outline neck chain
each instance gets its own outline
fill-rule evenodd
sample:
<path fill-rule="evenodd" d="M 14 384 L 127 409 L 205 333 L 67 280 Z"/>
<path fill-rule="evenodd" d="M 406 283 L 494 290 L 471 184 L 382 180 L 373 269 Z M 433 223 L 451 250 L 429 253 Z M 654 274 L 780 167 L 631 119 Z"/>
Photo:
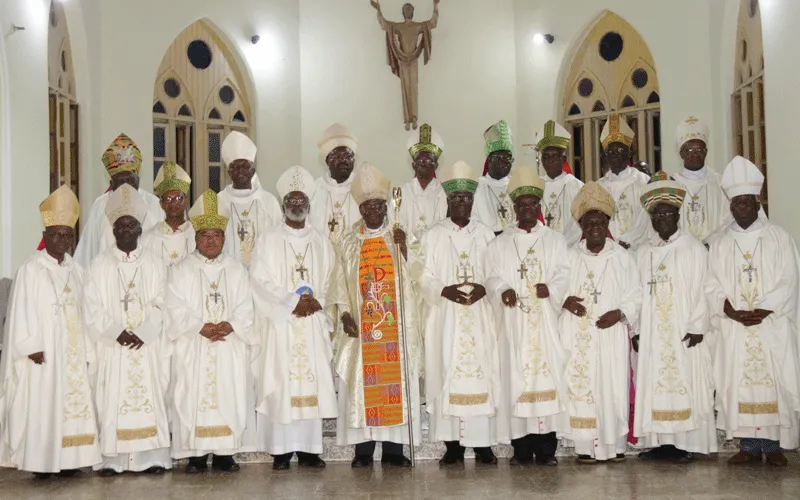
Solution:
<path fill-rule="evenodd" d="M 497 206 L 496 210 L 497 214 L 500 218 L 501 222 L 505 222 L 507 218 L 509 210 L 507 209 L 502 200 L 501 197 L 505 198 L 505 193 L 501 193 L 501 196 L 498 196 L 494 191 L 491 186 L 487 186 L 488 189 L 492 194 L 497 201 Z"/>
<path fill-rule="evenodd" d="M 656 279 L 655 275 L 655 271 L 661 270 L 663 265 L 665 261 L 669 256 L 672 250 L 670 248 L 666 253 L 659 264 L 654 270 L 653 265 L 653 254 L 651 253 L 650 257 L 650 261 L 651 279 L 647 284 L 650 288 L 650 295 L 652 296 L 659 283 L 665 282 Z"/>
<path fill-rule="evenodd" d="M 118 274 L 120 282 L 124 291 L 124 297 L 119 301 L 123 304 L 124 310 L 127 314 L 129 308 L 129 304 L 134 300 L 130 298 L 131 292 L 135 286 L 135 281 L 139 271 L 138 266 L 135 271 L 132 279 L 126 285 L 123 275 L 122 270 L 118 268 Z"/>
<path fill-rule="evenodd" d="M 296 252 L 292 244 L 289 241 L 289 245 L 294 255 L 297 265 L 292 269 L 299 274 L 301 280 L 306 281 L 307 277 L 306 274 L 310 275 L 309 269 L 305 267 L 304 263 L 310 247 L 310 241 L 306 246 L 304 253 L 300 254 Z"/>
<path fill-rule="evenodd" d="M 328 192 L 328 199 L 332 213 L 328 223 L 329 233 L 335 233 L 340 224 L 339 219 L 341 219 L 344 224 L 344 217 L 343 212 L 351 195 L 351 191 L 348 191 L 344 199 L 341 203 L 334 203 L 330 190 Z"/>
<path fill-rule="evenodd" d="M 600 278 L 599 289 L 594 280 L 595 275 L 589 268 L 587 263 L 586 265 L 586 260 L 582 258 L 582 262 L 587 271 L 587 276 L 592 286 L 592 291 L 588 294 L 593 296 L 593 300 L 594 304 L 598 304 L 598 297 L 603 293 L 599 290 L 602 290 L 603 285 L 608 265 L 608 261 L 607 259 L 602 273 Z"/>
<path fill-rule="evenodd" d="M 548 227 L 551 227 L 552 222 L 556 217 L 552 215 L 553 212 L 558 205 L 559 207 L 559 202 L 566 188 L 566 183 L 562 188 L 559 194 L 554 202 L 552 203 L 545 202 L 544 209 L 545 207 L 545 213 L 544 218 L 546 223 Z"/>
<path fill-rule="evenodd" d="M 702 188 L 698 192 L 697 194 L 691 194 L 691 200 L 688 205 L 689 205 L 690 212 L 699 212 L 701 208 L 707 205 L 705 197 L 702 205 L 698 202 L 701 195 L 706 191 L 707 185 L 704 184 Z"/>
<path fill-rule="evenodd" d="M 735 242 L 735 247 L 739 252 L 747 263 L 747 267 L 743 268 L 742 271 L 748 274 L 748 282 L 752 283 L 753 279 L 753 275 L 757 270 L 757 268 L 753 266 L 753 262 L 758 251 L 758 249 L 761 243 L 761 238 L 759 238 L 757 243 L 752 254 L 748 252 L 744 253 L 738 243 L 739 242 Z M 748 259 L 748 254 L 750 256 Z"/>
<path fill-rule="evenodd" d="M 475 279 L 474 270 L 470 264 L 470 256 L 472 255 L 475 245 L 475 239 L 471 240 L 469 252 L 459 251 L 454 242 L 451 235 L 450 240 L 452 249 L 459 263 L 457 265 L 457 277 L 463 284 Z"/>
<path fill-rule="evenodd" d="M 165 253 L 169 256 L 170 263 L 168 267 L 172 267 L 175 263 L 176 260 L 180 257 L 188 255 L 188 239 L 184 238 L 184 252 L 181 256 L 178 252 L 174 250 L 170 252 L 166 247 L 165 241 L 162 241 L 162 260 Z"/>
<path fill-rule="evenodd" d="M 256 200 L 253 200 L 246 210 L 242 211 L 240 215 L 234 203 L 231 203 L 231 210 L 235 215 L 241 225 L 242 220 L 242 216 L 243 218 L 248 219 Z"/>
<path fill-rule="evenodd" d="M 56 300 L 53 305 L 54 309 L 55 315 L 58 315 L 64 305 L 62 299 L 64 295 L 72 291 L 70 290 L 69 284 L 71 277 L 72 270 L 69 271 L 64 287 L 60 293 L 58 293 L 55 284 L 51 271 L 48 268 L 48 275 Z"/>
<path fill-rule="evenodd" d="M 214 301 L 214 305 L 219 303 L 219 299 L 223 298 L 222 294 L 219 291 L 219 285 L 224 279 L 227 284 L 226 278 L 226 270 L 224 267 L 220 273 L 219 278 L 216 282 L 210 280 L 203 269 L 200 269 L 201 276 L 203 277 L 208 284 L 209 288 L 211 291 L 207 297 Z"/>
<path fill-rule="evenodd" d="M 514 240 L 514 245 L 516 253 L 520 266 L 518 270 L 520 279 L 529 280 L 528 274 L 528 269 L 525 262 L 528 256 L 532 255 L 535 251 L 535 247 L 539 240 L 539 238 L 536 239 L 532 245 L 528 248 L 524 257 L 520 256 L 519 248 L 516 237 Z"/>

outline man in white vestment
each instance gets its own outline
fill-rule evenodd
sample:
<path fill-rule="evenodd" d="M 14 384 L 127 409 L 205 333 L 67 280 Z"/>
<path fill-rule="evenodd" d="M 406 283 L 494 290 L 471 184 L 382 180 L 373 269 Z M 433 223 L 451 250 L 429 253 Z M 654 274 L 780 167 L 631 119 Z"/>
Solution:
<path fill-rule="evenodd" d="M 280 205 L 274 195 L 263 189 L 256 173 L 254 164 L 257 148 L 250 138 L 240 132 L 231 131 L 222 143 L 221 156 L 232 182 L 219 195 L 218 202 L 230 214 L 225 236 L 225 252 L 249 267 L 256 249 L 256 244 L 259 238 L 267 229 L 280 223 L 281 219 Z"/>
<path fill-rule="evenodd" d="M 414 172 L 414 177 L 402 186 L 402 202 L 400 206 L 400 224 L 411 231 L 415 238 L 420 239 L 428 229 L 447 217 L 447 205 L 446 196 L 436 175 L 444 145 L 438 133 L 428 124 L 423 124 L 419 129 L 413 132 L 408 141 L 408 151 L 412 159 L 412 165 Z M 389 215 L 393 217 L 393 210 Z M 394 202 L 392 207 L 394 211 Z"/>
<path fill-rule="evenodd" d="M 708 245 L 712 235 L 728 226 L 733 220 L 729 207 L 729 201 L 722 188 L 720 175 L 711 167 L 705 165 L 708 151 L 709 129 L 707 125 L 695 117 L 691 116 L 678 125 L 675 136 L 677 149 L 683 162 L 683 168 L 674 175 L 676 181 L 681 182 L 687 191 L 687 197 L 681 211 L 681 227 L 685 229 L 702 243 Z"/>
<path fill-rule="evenodd" d="M 167 267 L 171 268 L 182 261 L 195 250 L 195 232 L 187 218 L 187 207 L 190 190 L 191 179 L 182 167 L 169 161 L 162 165 L 154 183 L 154 192 L 159 198 L 161 207 L 165 213 L 166 219 L 144 234 L 142 244 L 161 259 Z"/>
<path fill-rule="evenodd" d="M 488 244 L 494 239 L 493 230 L 471 217 L 475 191 L 478 186 L 476 171 L 462 160 L 442 172 L 442 185 L 448 197 L 450 218 L 427 231 L 422 241 L 426 259 L 420 283 L 429 311 L 424 329 L 425 340 L 426 394 L 427 410 L 430 415 L 430 435 L 432 441 L 444 441 L 447 449 L 439 464 L 450 465 L 463 463 L 465 447 L 474 447 L 477 462 L 496 465 L 497 460 L 490 446 L 497 444 L 496 412 L 501 400 L 497 333 L 492 309 L 488 300 L 482 300 L 486 295 L 485 283 L 489 275 L 486 265 Z"/>
<path fill-rule="evenodd" d="M 730 201 L 730 210 L 734 220 L 711 245 L 709 259 L 708 298 L 714 321 L 719 323 L 719 341 L 716 346 L 714 371 L 716 392 L 717 428 L 725 431 L 728 439 L 741 438 L 740 452 L 729 460 L 729 464 L 761 462 L 763 453 L 770 465 L 785 466 L 787 461 L 781 450 L 797 449 L 799 432 L 797 412 L 800 408 L 800 370 L 798 360 L 798 252 L 793 238 L 784 230 L 771 222 L 761 213 L 760 198 L 764 177 L 756 166 L 742 157 L 735 157 L 723 172 L 721 184 Z"/>
<path fill-rule="evenodd" d="M 261 355 L 257 364 L 258 381 L 257 402 L 260 448 L 274 456 L 273 470 L 289 469 L 291 457 L 296 453 L 301 466 L 323 468 L 326 464 L 319 456 L 323 451 L 323 418 L 336 418 L 338 414 L 332 367 L 333 354 L 331 336 L 333 321 L 323 310 L 336 272 L 336 253 L 327 236 L 308 225 L 307 220 L 315 187 L 314 177 L 302 167 L 294 166 L 287 170 L 277 181 L 277 193 L 283 201 L 284 224 L 267 230 L 259 244 L 263 250 L 251 267 L 250 274 L 256 305 L 260 316 Z"/>
<path fill-rule="evenodd" d="M 544 125 L 543 130 L 536 136 L 541 138 L 536 145 L 546 174 L 544 178 L 545 185 L 541 208 L 545 224 L 551 229 L 562 234 L 569 248 L 581 239 L 581 229 L 571 215 L 572 202 L 584 183 L 571 174 L 564 171 L 571 136 L 569 132 L 553 120 L 549 120 Z"/>
<path fill-rule="evenodd" d="M 638 361 L 634 431 L 641 444 L 654 449 L 639 454 L 640 458 L 648 460 L 672 460 L 680 463 L 689 461 L 692 453 L 708 454 L 717 451 L 717 438 L 713 407 L 713 375 L 709 343 L 704 341 L 709 329 L 709 313 L 705 296 L 705 287 L 708 253 L 704 246 L 687 231 L 679 229 L 680 210 L 687 193 L 681 184 L 669 178 L 665 172 L 659 170 L 645 189 L 640 200 L 650 215 L 653 231 L 648 243 L 640 247 L 636 255 L 642 283 L 643 294 L 639 333 L 633 340 L 638 352 Z"/>
<path fill-rule="evenodd" d="M 508 197 L 507 188 L 510 174 L 514 159 L 513 152 L 513 138 L 510 128 L 505 120 L 501 120 L 484 132 L 485 152 L 487 156 L 483 174 L 478 180 L 478 185 L 474 195 L 474 218 L 486 226 L 497 235 L 506 227 L 514 224 L 516 217 L 513 211 L 513 205 Z"/>
<path fill-rule="evenodd" d="M 629 384 L 630 370 L 629 351 L 630 343 L 628 325 L 638 321 L 641 304 L 641 285 L 637 266 L 632 256 L 613 240 L 607 237 L 610 221 L 614 214 L 614 198 L 596 182 L 589 182 L 580 191 L 573 202 L 572 215 L 582 228 L 583 240 L 570 250 L 570 279 L 560 323 L 563 347 L 569 352 L 565 373 L 569 394 L 568 408 L 570 419 L 571 434 L 564 436 L 574 443 L 579 463 L 616 462 L 624 461 L 629 424 Z"/>
<path fill-rule="evenodd" d="M 519 166 L 512 173 L 508 188 L 519 222 L 509 227 L 488 245 L 487 256 L 488 279 L 487 289 L 499 321 L 500 364 L 503 383 L 498 412 L 498 441 L 514 446 L 511 465 L 531 465 L 535 463 L 545 465 L 558 465 L 555 456 L 558 443 L 557 436 L 569 432 L 569 419 L 566 406 L 568 396 L 564 376 L 565 352 L 561 345 L 558 327 L 559 317 L 569 279 L 569 256 L 564 236 L 538 221 L 545 183 L 531 167 Z"/>
<path fill-rule="evenodd" d="M 48 477 L 53 473 L 70 477 L 80 468 L 96 465 L 101 460 L 97 432 L 97 425 L 86 361 L 93 348 L 85 337 L 81 313 L 84 271 L 67 253 L 74 242 L 74 228 L 80 215 L 80 207 L 76 195 L 64 184 L 43 201 L 39 208 L 45 228 L 44 235 L 45 249 L 35 253 L 18 269 L 12 292 L 0 369 L 2 384 L 0 388 L 0 420 L 3 424 L 0 436 L 0 465 L 33 472 L 38 478 Z"/>
<path fill-rule="evenodd" d="M 648 217 L 639 200 L 644 187 L 651 178 L 629 165 L 631 157 L 631 149 L 635 136 L 634 132 L 620 114 L 611 114 L 600 135 L 605 160 L 610 168 L 597 183 L 613 197 L 614 208 L 609 227 L 613 238 L 621 247 L 635 249 L 647 240 L 648 226 Z"/>
<path fill-rule="evenodd" d="M 355 445 L 355 457 L 351 464 L 355 468 L 372 466 L 376 441 L 382 441 L 382 464 L 401 467 L 411 466 L 410 460 L 403 455 L 403 445 L 409 445 L 408 409 L 412 413 L 413 441 L 421 443 L 419 383 L 422 343 L 418 328 L 417 312 L 411 284 L 419 274 L 422 265 L 417 243 L 400 228 L 392 228 L 387 219 L 387 203 L 390 193 L 390 182 L 376 167 L 365 163 L 356 170 L 351 192 L 363 218 L 344 239 L 339 255 L 341 269 L 330 305 L 337 305 L 344 331 L 336 340 L 335 365 L 339 377 L 338 394 L 337 446 Z M 408 381 L 406 377 L 404 341 L 408 352 Z M 400 271 L 404 278 L 401 290 Z M 404 295 L 405 304 L 399 303 Z"/>
<path fill-rule="evenodd" d="M 95 257 L 114 245 L 115 241 L 113 229 L 106 216 L 106 206 L 113 191 L 126 184 L 137 190 L 145 202 L 147 209 L 142 222 L 143 232 L 147 232 L 164 219 L 164 213 L 156 196 L 139 188 L 139 175 L 142 159 L 142 155 L 136 144 L 126 134 L 120 134 L 105 151 L 102 157 L 102 161 L 110 177 L 110 189 L 96 199 L 92 206 L 81 235 L 79 243 L 74 254 L 74 258 L 84 269 L 88 269 Z"/>
<path fill-rule="evenodd" d="M 116 244 L 99 255 L 87 272 L 84 293 L 84 319 L 89 337 L 95 342 L 96 359 L 89 367 L 95 375 L 95 401 L 98 414 L 100 443 L 104 461 L 96 467 L 105 476 L 112 476 L 125 471 L 143 471 L 160 474 L 171 468 L 169 423 L 165 397 L 169 381 L 169 346 L 163 334 L 164 303 L 166 287 L 167 269 L 160 259 L 139 244 L 147 206 L 140 194 L 130 186 L 124 185 L 110 194 L 105 212 L 113 228 Z"/>
<path fill-rule="evenodd" d="M 319 233 L 327 236 L 336 249 L 340 247 L 344 235 L 351 231 L 354 225 L 361 220 L 358 205 L 352 198 L 351 189 L 358 142 L 356 137 L 343 125 L 336 123 L 324 132 L 318 143 L 318 148 L 329 170 L 316 180 L 316 188 L 312 197 L 309 218 L 310 225 Z"/>
<path fill-rule="evenodd" d="M 212 469 L 224 472 L 234 472 L 240 470 L 232 455 L 241 447 L 248 416 L 248 397 L 247 385 L 250 360 L 247 346 L 257 341 L 253 326 L 253 303 L 247 270 L 238 260 L 222 252 L 228 219 L 224 206 L 219 206 L 216 193 L 209 189 L 196 202 L 189 213 L 195 236 L 197 250 L 170 271 L 167 295 L 167 334 L 174 343 L 173 363 L 175 377 L 173 398 L 174 411 L 172 421 L 172 457 L 176 459 L 189 458 L 186 473 L 198 473 L 208 471 L 208 455 L 213 454 Z"/>

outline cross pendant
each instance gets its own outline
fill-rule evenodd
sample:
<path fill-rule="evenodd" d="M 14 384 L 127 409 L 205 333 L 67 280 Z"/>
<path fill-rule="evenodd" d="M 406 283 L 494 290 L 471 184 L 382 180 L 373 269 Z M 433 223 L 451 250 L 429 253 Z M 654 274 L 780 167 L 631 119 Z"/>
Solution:
<path fill-rule="evenodd" d="M 508 211 L 502 203 L 498 206 L 497 212 L 499 216 L 503 219 L 505 219 L 507 215 Z"/>
<path fill-rule="evenodd" d="M 472 278 L 472 274 L 470 273 L 469 272 L 468 268 L 469 266 L 465 264 L 465 265 L 460 266 L 461 270 L 461 274 L 459 277 L 462 281 L 462 283 L 468 283 Z"/>
<path fill-rule="evenodd" d="M 334 217 L 332 217 L 328 223 L 329 231 L 330 233 L 334 233 L 339 224 L 334 215 Z"/>
<path fill-rule="evenodd" d="M 128 312 L 129 308 L 129 303 L 133 301 L 132 297 L 131 299 L 129 293 L 126 292 L 124 296 L 119 302 L 123 303 L 125 313 L 126 312 Z"/>
<path fill-rule="evenodd" d="M 650 288 L 650 295 L 652 296 L 654 292 L 654 288 L 656 287 L 659 282 L 659 281 L 656 280 L 654 276 L 653 278 L 652 276 L 651 281 L 647 282 L 647 286 L 648 284 Z"/>
<path fill-rule="evenodd" d="M 747 267 L 743 269 L 743 273 L 744 272 L 748 274 L 748 282 L 752 284 L 753 278 L 753 274 L 758 270 L 752 266 L 749 262 Z"/>
<path fill-rule="evenodd" d="M 54 306 L 55 314 L 58 315 L 62 307 L 62 304 L 59 299 L 52 305 Z"/>
<path fill-rule="evenodd" d="M 295 268 L 295 271 L 299 273 L 300 275 L 301 280 L 305 280 L 307 276 L 305 276 L 308 271 L 308 270 L 304 265 L 300 264 L 299 266 Z"/>
<path fill-rule="evenodd" d="M 551 214 L 549 211 L 545 217 L 546 224 L 549 228 L 552 224 L 552 220 L 553 221 L 555 217 Z"/>
<path fill-rule="evenodd" d="M 696 199 L 691 199 L 693 200 L 689 203 L 690 211 L 692 212 L 696 212 L 700 211 L 701 206 L 697 201 Z"/>
<path fill-rule="evenodd" d="M 249 234 L 249 233 L 244 227 L 241 223 L 239 225 L 237 233 L 242 243 L 245 239 Z"/>
<path fill-rule="evenodd" d="M 591 292 L 588 294 L 593 296 L 593 300 L 595 304 L 598 304 L 598 297 L 603 294 L 595 289 Z"/>
<path fill-rule="evenodd" d="M 209 294 L 209 297 L 213 299 L 215 304 L 219 304 L 218 303 L 219 298 L 221 298 L 221 294 L 217 291 L 215 289 L 214 293 Z"/>
<path fill-rule="evenodd" d="M 521 262 L 520 267 L 518 271 L 520 275 L 520 279 L 525 279 L 528 269 L 524 262 Z"/>

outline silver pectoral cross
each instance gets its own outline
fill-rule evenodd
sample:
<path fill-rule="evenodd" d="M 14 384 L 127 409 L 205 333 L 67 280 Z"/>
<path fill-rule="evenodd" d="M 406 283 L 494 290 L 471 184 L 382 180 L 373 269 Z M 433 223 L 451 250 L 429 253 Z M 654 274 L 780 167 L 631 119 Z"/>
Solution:
<path fill-rule="evenodd" d="M 239 237 L 241 242 L 244 242 L 249 233 L 244 227 L 244 225 L 240 223 L 239 226 L 237 233 Z"/>
<path fill-rule="evenodd" d="M 649 282 L 647 282 L 647 286 L 648 284 L 650 288 L 650 295 L 652 296 L 654 292 L 655 288 L 661 282 L 658 280 L 653 276 Z"/>
<path fill-rule="evenodd" d="M 524 261 L 520 263 L 520 267 L 518 271 L 520 275 L 520 279 L 525 279 L 526 275 L 527 275 L 528 269 Z"/>
<path fill-rule="evenodd" d="M 459 266 L 460 271 L 459 278 L 464 283 L 468 283 L 473 277 L 472 273 L 471 273 L 469 268 L 469 264 L 463 264 Z"/>
<path fill-rule="evenodd" d="M 300 274 L 300 279 L 305 281 L 306 277 L 306 273 L 308 272 L 308 268 L 306 268 L 302 263 L 297 267 L 296 266 L 295 271 Z"/>
<path fill-rule="evenodd" d="M 58 300 L 53 304 L 54 308 L 54 311 L 56 316 L 58 315 L 62 308 L 62 304 L 60 300 Z"/>
<path fill-rule="evenodd" d="M 702 205 L 697 201 L 698 199 L 697 197 L 693 196 L 691 202 L 689 203 L 689 207 L 691 212 L 699 212 L 702 207 Z"/>
<path fill-rule="evenodd" d="M 214 288 L 214 292 L 209 294 L 209 297 L 213 299 L 215 304 L 218 304 L 218 300 L 223 296 L 215 289 Z"/>
<path fill-rule="evenodd" d="M 756 268 L 751 264 L 753 263 L 748 262 L 748 265 L 742 269 L 743 272 L 748 274 L 748 282 L 752 284 L 753 278 L 753 273 L 757 272 L 757 268 Z"/>
<path fill-rule="evenodd" d="M 126 312 L 128 312 L 129 308 L 129 304 L 134 301 L 133 300 L 130 296 L 129 292 L 126 292 L 124 296 L 119 302 L 123 304 L 125 313 Z"/>
<path fill-rule="evenodd" d="M 598 304 L 598 297 L 603 294 L 595 289 L 593 291 L 588 294 L 592 296 L 593 296 L 593 300 L 595 304 Z"/>

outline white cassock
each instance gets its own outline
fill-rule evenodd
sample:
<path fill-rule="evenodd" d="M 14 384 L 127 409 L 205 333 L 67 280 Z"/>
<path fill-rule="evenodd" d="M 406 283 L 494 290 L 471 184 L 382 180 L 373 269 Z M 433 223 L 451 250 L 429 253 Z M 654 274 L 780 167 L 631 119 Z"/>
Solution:
<path fill-rule="evenodd" d="M 162 261 L 169 269 L 181 262 L 195 250 L 195 232 L 190 222 L 188 220 L 175 231 L 164 220 L 142 236 L 142 246 L 149 249 L 152 253 L 159 257 Z"/>
<path fill-rule="evenodd" d="M 516 219 L 513 204 L 507 192 L 510 176 L 497 180 L 487 174 L 478 178 L 478 186 L 474 196 L 473 217 L 496 233 L 501 231 L 506 227 L 515 223 Z"/>
<path fill-rule="evenodd" d="M 231 184 L 218 194 L 218 202 L 220 207 L 224 207 L 230 213 L 228 225 L 226 229 L 224 252 L 238 260 L 248 267 L 252 261 L 257 250 L 256 244 L 263 233 L 269 228 L 282 222 L 282 211 L 279 203 L 275 196 L 261 188 L 259 180 L 254 175 L 251 189 L 235 190 Z"/>
<path fill-rule="evenodd" d="M 643 293 L 639 332 L 639 346 L 634 427 L 634 435 L 645 440 L 642 444 L 649 447 L 672 445 L 682 450 L 694 453 L 709 454 L 717 451 L 717 439 L 713 408 L 713 379 L 711 353 L 712 339 L 709 333 L 709 313 L 705 296 L 705 288 L 708 253 L 704 246 L 689 233 L 678 230 L 667 243 L 657 236 L 636 252 Z M 687 333 L 704 335 L 703 342 L 691 348 L 683 340 Z"/>
<path fill-rule="evenodd" d="M 142 471 L 154 466 L 170 469 L 172 465 L 169 452 L 170 440 L 168 413 L 165 400 L 169 379 L 169 365 L 170 345 L 163 333 L 163 326 L 167 271 L 160 259 L 141 246 L 128 255 L 114 246 L 96 258 L 86 275 L 84 310 L 87 333 L 95 343 L 97 355 L 89 370 L 96 376 L 95 396 L 100 432 L 100 444 L 104 462 L 95 469 Z M 131 331 L 145 343 L 139 350 L 118 344 L 117 339 L 123 330 Z"/>
<path fill-rule="evenodd" d="M 447 218 L 447 197 L 439 181 L 435 178 L 431 180 L 426 189 L 423 190 L 417 178 L 413 178 L 402 186 L 402 200 L 400 208 L 400 223 L 402 227 L 409 228 L 415 238 L 419 240 L 428 229 Z M 394 218 L 394 200 L 389 208 L 389 216 Z"/>
<path fill-rule="evenodd" d="M 174 413 L 172 424 L 172 456 L 177 459 L 202 456 L 211 453 L 218 455 L 232 455 L 240 448 L 249 416 L 247 383 L 250 370 L 249 346 L 257 340 L 253 327 L 253 304 L 247 271 L 241 263 L 229 256 L 222 254 L 212 262 L 196 251 L 170 271 L 167 296 L 168 317 L 166 332 L 173 341 L 173 363 L 175 376 L 173 401 Z M 234 330 L 224 341 L 212 342 L 198 333 L 206 323 L 217 324 L 224 321 L 230 323 Z"/>
<path fill-rule="evenodd" d="M 568 250 L 563 236 L 538 222 L 530 233 L 515 226 L 510 227 L 489 244 L 487 254 L 488 279 L 486 288 L 492 303 L 500 333 L 499 344 L 501 373 L 503 382 L 498 414 L 498 441 L 506 444 L 530 434 L 544 434 L 555 432 L 560 435 L 569 431 L 569 419 L 566 406 L 568 397 L 564 372 L 566 353 L 561 344 L 558 327 L 559 317 L 570 275 Z M 519 307 L 510 308 L 502 304 L 502 294 L 509 289 L 515 290 L 519 303 L 530 310 L 526 312 Z M 536 294 L 536 284 L 546 284 L 550 293 L 549 298 L 539 299 Z"/>
<path fill-rule="evenodd" d="M 617 453 L 624 453 L 629 426 L 629 383 L 630 373 L 628 324 L 635 324 L 638 320 L 641 303 L 641 284 L 636 263 L 628 252 L 611 239 L 607 239 L 604 247 L 597 256 L 587 250 L 585 240 L 570 250 L 570 262 L 571 274 L 566 297 L 575 296 L 583 299 L 582 305 L 588 310 L 582 319 L 563 309 L 560 322 L 563 347 L 569 352 L 565 374 L 569 393 L 568 407 L 572 432 L 567 438 L 574 442 L 576 454 L 592 456 L 599 460 L 614 458 Z M 627 324 L 619 323 L 603 331 L 594 325 L 604 313 L 620 309 L 625 316 Z"/>
<path fill-rule="evenodd" d="M 95 465 L 101 461 L 94 404 L 87 369 L 87 359 L 93 355 L 93 347 L 84 335 L 81 310 L 84 270 L 66 254 L 61 265 L 43 250 L 28 259 L 17 272 L 11 297 L 3 354 L 0 369 L 2 384 L 0 391 L 0 418 L 3 423 L 0 445 L 0 464 L 32 472 L 51 473 Z M 44 353 L 45 364 L 37 365 L 27 356 L 40 352 Z"/>
<path fill-rule="evenodd" d="M 345 182 L 339 184 L 327 173 L 316 180 L 316 189 L 313 196 L 308 221 L 313 228 L 321 234 L 327 235 L 334 247 L 338 249 L 344 235 L 352 230 L 353 225 L 361 220 L 358 204 L 353 200 L 350 189 L 354 179 L 353 173 Z"/>
<path fill-rule="evenodd" d="M 721 176 L 710 167 L 706 166 L 697 171 L 692 171 L 685 168 L 673 175 L 674 179 L 685 187 L 687 191 L 685 201 L 681 209 L 680 227 L 686 230 L 702 243 L 709 243 L 709 238 L 716 232 L 728 226 L 733 220 L 730 210 L 728 198 L 721 186 Z"/>
<path fill-rule="evenodd" d="M 745 231 L 734 222 L 711 246 L 709 257 L 708 300 L 714 319 L 719 322 L 719 341 L 716 348 L 714 372 L 716 391 L 717 428 L 726 431 L 728 439 L 736 437 L 760 438 L 779 441 L 782 449 L 797 449 L 799 430 L 797 412 L 800 408 L 800 373 L 798 361 L 798 252 L 792 236 L 762 216 Z M 726 298 L 736 310 L 765 309 L 773 312 L 759 326 L 746 327 L 728 318 L 722 310 Z"/>
<path fill-rule="evenodd" d="M 331 366 L 333 355 L 331 336 L 333 321 L 324 311 L 336 264 L 335 250 L 325 235 L 310 227 L 298 230 L 282 225 L 268 230 L 259 243 L 264 250 L 251 267 L 250 275 L 259 317 L 259 325 L 262 347 L 256 366 L 257 374 L 257 404 L 260 448 L 275 456 L 298 451 L 317 454 L 323 453 L 322 430 L 322 418 L 337 418 L 337 402 Z M 324 310 L 302 319 L 292 314 L 300 299 L 303 287 L 309 287 Z"/>
<path fill-rule="evenodd" d="M 486 267 L 487 246 L 494 238 L 493 231 L 474 219 L 463 229 L 448 219 L 430 229 L 421 242 L 426 256 L 424 271 L 420 283 L 430 311 L 424 324 L 427 410 L 431 417 L 431 440 L 436 441 L 458 441 L 464 447 L 487 447 L 498 443 L 496 427 L 496 412 L 501 400 L 497 334 L 493 312 L 488 297 L 470 306 L 454 303 L 441 296 L 442 289 L 446 286 L 467 281 L 486 285 L 489 276 Z"/>
<path fill-rule="evenodd" d="M 107 249 L 115 246 L 115 240 L 113 234 L 113 228 L 106 214 L 106 207 L 111 190 L 98 197 L 93 204 L 87 219 L 83 227 L 80 239 L 74 254 L 74 258 L 84 269 L 88 269 L 94 259 Z M 143 198 L 147 206 L 146 214 L 142 222 L 143 235 L 165 219 L 165 215 L 160 205 L 160 200 L 154 195 L 139 188 L 138 192 Z"/>
<path fill-rule="evenodd" d="M 630 244 L 633 249 L 646 242 L 650 225 L 649 217 L 640 201 L 640 197 L 646 184 L 651 180 L 648 176 L 632 167 L 628 167 L 618 175 L 609 170 L 597 183 L 611 194 L 615 202 L 614 212 L 610 222 L 609 229 L 615 241 L 622 241 Z"/>
<path fill-rule="evenodd" d="M 567 247 L 571 247 L 581 239 L 582 233 L 580 227 L 571 214 L 573 200 L 584 184 L 572 175 L 562 172 L 559 176 L 553 179 L 546 175 L 542 178 L 545 180 L 545 189 L 542 201 L 542 215 L 548 227 L 564 235 Z"/>

